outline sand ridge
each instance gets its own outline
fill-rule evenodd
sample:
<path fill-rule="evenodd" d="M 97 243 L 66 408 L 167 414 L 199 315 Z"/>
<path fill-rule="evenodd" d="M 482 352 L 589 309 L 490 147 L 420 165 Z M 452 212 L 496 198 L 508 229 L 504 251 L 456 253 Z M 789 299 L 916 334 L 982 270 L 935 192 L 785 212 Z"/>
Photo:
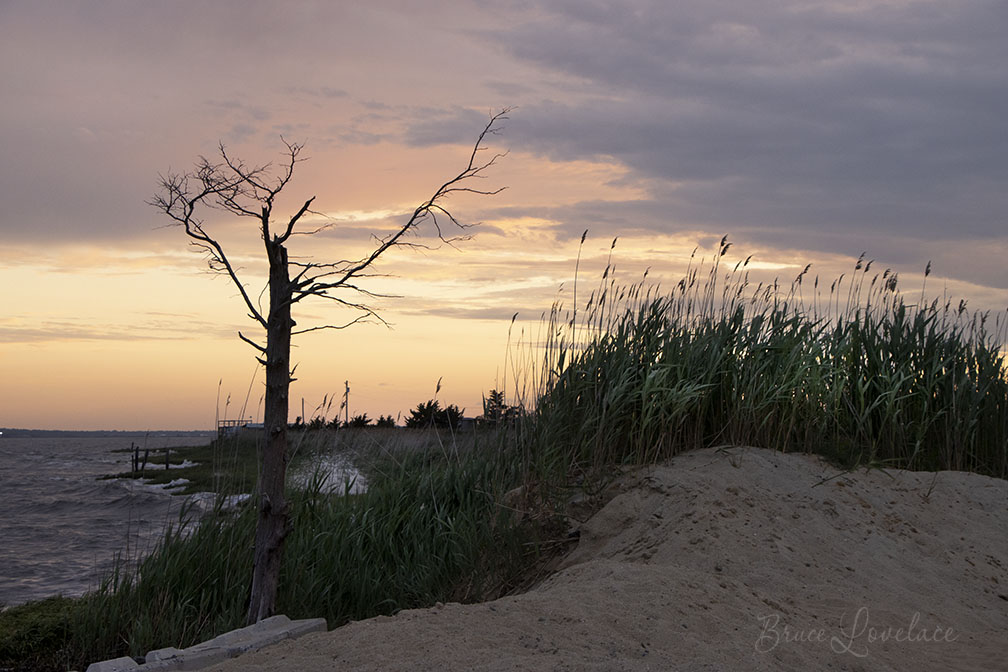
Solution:
<path fill-rule="evenodd" d="M 844 473 L 813 456 L 750 448 L 698 450 L 624 477 L 617 496 L 580 527 L 580 541 L 557 572 L 530 592 L 477 605 L 448 604 L 365 620 L 240 657 L 211 669 L 235 670 L 1001 670 L 1008 655 L 1008 481 L 959 472 L 860 471 Z"/>

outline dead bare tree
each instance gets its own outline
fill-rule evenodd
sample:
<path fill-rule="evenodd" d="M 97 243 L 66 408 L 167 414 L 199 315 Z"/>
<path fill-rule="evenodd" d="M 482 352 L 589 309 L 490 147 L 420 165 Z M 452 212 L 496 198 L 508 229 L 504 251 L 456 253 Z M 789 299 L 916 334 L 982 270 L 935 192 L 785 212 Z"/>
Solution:
<path fill-rule="evenodd" d="M 149 203 L 165 213 L 192 239 L 190 243 L 206 253 L 211 270 L 227 274 L 237 288 L 251 319 L 265 331 L 265 346 L 239 332 L 238 337 L 257 351 L 257 359 L 267 369 L 264 421 L 265 441 L 258 492 L 258 516 L 247 622 L 253 623 L 274 614 L 284 540 L 293 527 L 284 493 L 288 455 L 288 395 L 293 376 L 290 360 L 291 335 L 322 329 L 341 329 L 371 317 L 381 319 L 366 301 L 375 296 L 357 283 L 383 254 L 394 247 L 417 245 L 405 238 L 429 221 L 440 241 L 448 242 L 442 224 L 465 229 L 443 203 L 456 192 L 491 195 L 502 191 L 478 189 L 473 183 L 503 155 L 482 156 L 488 136 L 496 134 L 509 109 L 491 116 L 476 141 L 465 169 L 436 189 L 432 196 L 418 206 L 404 224 L 384 237 L 376 237 L 372 252 L 358 260 L 323 263 L 290 260 L 287 245 L 294 233 L 316 233 L 328 224 L 309 232 L 297 230 L 316 197 L 309 198 L 286 222 L 273 222 L 274 201 L 292 179 L 303 145 L 285 141 L 284 165 L 274 172 L 270 164 L 253 167 L 229 155 L 223 144 L 219 145 L 220 162 L 212 162 L 202 156 L 191 173 L 160 175 L 159 190 Z M 208 230 L 203 216 L 208 209 L 256 219 L 268 260 L 269 309 L 264 315 L 219 242 Z M 356 312 L 354 318 L 345 323 L 314 326 L 295 331 L 291 307 L 310 297 L 325 298 Z"/>

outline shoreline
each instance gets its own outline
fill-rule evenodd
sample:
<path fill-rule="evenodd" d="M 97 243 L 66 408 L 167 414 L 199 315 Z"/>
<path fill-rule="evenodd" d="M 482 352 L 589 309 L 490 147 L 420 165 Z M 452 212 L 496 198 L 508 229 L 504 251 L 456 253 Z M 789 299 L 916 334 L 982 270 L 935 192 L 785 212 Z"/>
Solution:
<path fill-rule="evenodd" d="M 105 481 L 100 477 L 128 466 L 128 457 L 116 451 L 127 451 L 136 438 L 123 433 L 112 435 L 87 434 L 73 437 L 46 431 L 44 436 L 0 438 L 0 484 L 7 494 L 0 504 L 4 542 L 0 557 L 6 568 L 0 584 L 0 593 L 7 607 L 59 596 L 76 597 L 95 588 L 117 553 L 132 554 L 163 535 L 164 524 L 169 522 L 178 504 L 171 504 L 160 488 L 144 488 L 141 483 Z M 147 444 L 158 451 L 165 443 L 172 447 L 207 439 L 207 433 L 175 434 L 167 436 L 148 436 Z"/>
<path fill-rule="evenodd" d="M 155 438 L 194 437 L 206 435 L 209 439 L 217 434 L 212 430 L 68 430 L 9 428 L 0 428 L 0 437 L 7 438 L 139 438 L 150 437 Z"/>
<path fill-rule="evenodd" d="M 196 505 L 200 518 L 213 510 L 219 497 L 223 498 L 221 511 L 233 511 L 249 500 L 251 491 L 235 492 L 229 487 L 223 493 L 207 488 L 213 484 L 206 479 L 192 480 L 184 476 L 186 471 L 201 466 L 188 458 L 191 451 L 205 451 L 211 448 L 207 445 L 198 444 L 189 446 L 168 446 L 172 449 L 172 461 L 168 469 L 158 464 L 149 465 L 144 475 L 128 472 L 109 473 L 93 477 L 95 481 L 109 481 L 121 483 L 127 496 L 134 496 L 146 494 L 168 498 L 168 512 L 160 516 L 162 522 L 159 528 L 150 530 L 147 549 L 140 555 L 146 557 L 164 536 L 167 524 L 175 520 L 173 512 L 178 512 L 179 506 Z M 321 475 L 325 478 L 324 490 L 340 494 L 347 490 L 346 478 L 354 478 L 348 494 L 358 494 L 366 490 L 367 477 L 352 464 L 350 451 L 321 452 Z M 44 602 L 54 599 L 79 599 L 96 588 L 94 581 L 89 581 L 87 587 L 35 595 L 23 600 L 17 599 L 0 605 L 0 614 L 16 607 Z M 50 430 L 41 430 L 45 435 L 26 437 L 8 437 L 17 440 L 33 439 L 58 441 L 71 438 L 98 440 L 109 438 L 131 439 L 130 432 L 108 433 L 104 432 L 52 434 Z M 309 486 L 314 476 L 310 466 L 311 459 L 306 459 L 288 473 L 290 486 L 302 489 Z M 207 432 L 181 433 L 177 432 L 157 437 L 163 441 L 178 438 L 206 438 L 209 445 L 216 436 Z M 109 454 L 129 454 L 130 448 L 114 447 L 103 451 Z M 100 581 L 107 569 L 96 569 L 95 581 Z M 123 549 L 130 548 L 130 542 L 124 538 Z M 239 456 L 237 462 L 247 461 L 245 457 Z M 82 482 L 89 482 L 92 477 L 85 477 Z"/>

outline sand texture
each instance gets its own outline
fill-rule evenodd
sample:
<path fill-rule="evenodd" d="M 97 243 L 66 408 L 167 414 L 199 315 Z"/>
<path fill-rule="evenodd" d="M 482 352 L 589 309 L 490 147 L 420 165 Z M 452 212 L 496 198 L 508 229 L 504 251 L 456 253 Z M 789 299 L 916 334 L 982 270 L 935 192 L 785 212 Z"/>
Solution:
<path fill-rule="evenodd" d="M 696 451 L 622 479 L 617 496 L 581 527 L 580 542 L 557 573 L 528 593 L 477 605 L 450 604 L 366 620 L 242 656 L 213 670 L 987 670 L 1008 669 L 1008 481 L 959 472 L 919 473 L 894 470 L 843 473 L 812 456 L 738 448 Z"/>

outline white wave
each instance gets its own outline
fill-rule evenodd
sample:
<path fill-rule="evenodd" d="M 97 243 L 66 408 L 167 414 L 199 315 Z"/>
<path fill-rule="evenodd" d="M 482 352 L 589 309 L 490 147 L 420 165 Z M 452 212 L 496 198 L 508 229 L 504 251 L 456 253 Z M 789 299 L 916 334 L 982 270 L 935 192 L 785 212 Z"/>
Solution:
<path fill-rule="evenodd" d="M 317 478 L 322 479 L 324 492 L 342 494 L 360 494 L 367 490 L 366 478 L 353 464 L 351 460 L 346 454 L 338 453 L 317 456 L 314 460 L 307 461 L 297 472 L 291 474 L 291 482 L 295 487 L 306 488 Z"/>

